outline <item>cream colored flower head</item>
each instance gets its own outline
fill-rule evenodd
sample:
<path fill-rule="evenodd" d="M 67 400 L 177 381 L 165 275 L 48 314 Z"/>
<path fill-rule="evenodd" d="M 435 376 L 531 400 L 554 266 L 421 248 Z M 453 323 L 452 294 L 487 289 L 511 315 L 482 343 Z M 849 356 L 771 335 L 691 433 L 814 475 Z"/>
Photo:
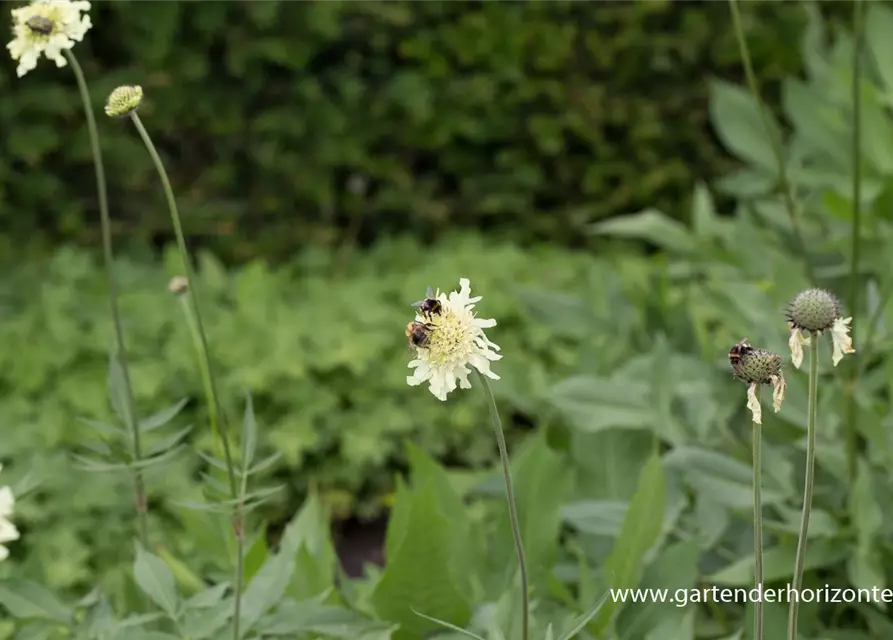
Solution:
<path fill-rule="evenodd" d="M 9 519 L 13 514 L 14 502 L 14 497 L 10 486 L 0 487 L 0 562 L 9 556 L 9 550 L 2 544 L 4 543 L 16 540 L 20 537 L 19 532 L 15 526 Z M 0 465 L 0 470 L 2 470 L 2 465 Z"/>
<path fill-rule="evenodd" d="M 843 318 L 840 303 L 834 295 L 822 289 L 813 288 L 798 293 L 791 302 L 787 313 L 788 323 L 791 334 L 789 341 L 793 364 L 799 369 L 803 359 L 803 346 L 809 343 L 813 336 L 820 336 L 823 331 L 830 330 L 832 341 L 832 360 L 834 367 L 843 359 L 844 355 L 855 353 L 849 330 L 852 317 Z"/>
<path fill-rule="evenodd" d="M 763 349 L 752 347 L 745 338 L 731 348 L 729 352 L 730 366 L 735 377 L 749 384 L 747 395 L 747 408 L 752 412 L 753 422 L 762 425 L 762 412 L 757 392 L 760 384 L 770 384 L 773 389 L 773 408 L 776 413 L 780 410 L 786 391 L 786 382 L 783 375 L 781 357 L 776 353 Z"/>
<path fill-rule="evenodd" d="M 428 297 L 417 305 L 418 311 L 414 321 L 407 328 L 410 345 L 417 355 L 408 365 L 415 372 L 406 378 L 409 386 L 417 386 L 428 381 L 431 393 L 444 402 L 449 393 L 457 388 L 467 389 L 471 387 L 468 377 L 473 367 L 482 374 L 494 380 L 500 377 L 490 370 L 490 363 L 503 357 L 497 353 L 499 347 L 484 335 L 484 329 L 496 326 L 496 320 L 477 318 L 473 310 L 482 297 L 471 297 L 470 280 L 463 278 L 460 282 L 460 291 L 451 291 L 448 296 L 438 290 L 436 294 L 430 291 Z"/>
<path fill-rule="evenodd" d="M 71 49 L 75 43 L 81 40 L 92 25 L 89 15 L 80 15 L 90 10 L 90 2 L 83 0 L 35 0 L 28 5 L 12 10 L 14 39 L 6 45 L 12 59 L 18 61 L 17 74 L 20 78 L 36 67 L 40 55 L 44 54 L 46 58 L 54 61 L 58 67 L 64 67 L 68 63 L 62 51 Z"/>

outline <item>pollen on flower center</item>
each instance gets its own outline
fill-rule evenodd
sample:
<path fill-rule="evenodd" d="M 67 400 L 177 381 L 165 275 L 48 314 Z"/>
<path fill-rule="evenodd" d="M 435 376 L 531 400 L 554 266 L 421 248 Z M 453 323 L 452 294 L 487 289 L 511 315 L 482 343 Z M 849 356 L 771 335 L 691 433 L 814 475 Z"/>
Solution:
<path fill-rule="evenodd" d="M 440 363 L 444 363 L 464 357 L 473 345 L 472 335 L 470 331 L 471 322 L 466 322 L 451 310 L 446 310 L 431 321 L 432 328 L 429 341 L 426 347 L 429 352 L 429 360 Z"/>

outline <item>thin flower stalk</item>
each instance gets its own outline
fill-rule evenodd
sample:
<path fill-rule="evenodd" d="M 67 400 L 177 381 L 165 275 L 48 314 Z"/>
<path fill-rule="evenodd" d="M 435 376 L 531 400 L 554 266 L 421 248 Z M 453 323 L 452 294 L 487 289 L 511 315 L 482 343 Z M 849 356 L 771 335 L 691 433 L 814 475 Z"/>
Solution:
<path fill-rule="evenodd" d="M 761 423 L 756 420 L 752 420 L 753 503 L 754 551 L 755 556 L 754 575 L 755 588 L 762 594 L 763 579 L 763 546 L 762 523 L 761 474 Z M 762 598 L 758 598 L 754 604 L 753 640 L 763 640 L 763 605 Z M 756 391 L 757 400 L 759 403 L 760 393 L 759 386 Z"/>
<path fill-rule="evenodd" d="M 86 117 L 96 179 L 99 205 L 103 254 L 108 283 L 109 299 L 115 335 L 116 357 L 121 367 L 127 414 L 125 421 L 131 435 L 131 453 L 135 464 L 142 460 L 142 449 L 141 434 L 133 394 L 126 346 L 120 313 L 118 285 L 114 270 L 111 227 L 104 167 L 94 112 L 84 74 L 77 60 L 69 48 L 63 52 L 68 61 L 76 78 Z M 148 504 L 144 478 L 139 466 L 134 466 L 131 471 L 140 540 L 146 549 L 149 545 L 148 522 Z"/>
<path fill-rule="evenodd" d="M 187 318 L 191 318 L 190 329 L 196 342 L 203 382 L 212 428 L 222 445 L 231 497 L 237 499 L 239 494 L 234 463 L 220 405 L 210 360 L 208 346 L 196 293 L 196 284 L 176 201 L 165 168 L 149 135 L 137 114 L 137 109 L 143 93 L 139 91 L 137 100 L 125 105 L 130 108 L 128 112 L 111 114 L 129 116 L 139 133 L 158 172 L 167 201 L 176 237 L 183 270 L 188 286 L 188 292 L 181 296 L 188 311 Z M 244 515 L 242 501 L 238 501 L 234 510 L 232 525 L 237 542 L 237 555 L 233 581 L 234 601 L 234 613 L 231 627 L 233 640 L 240 640 L 241 603 L 244 568 Z M 128 87 L 128 94 L 135 95 Z"/>
<path fill-rule="evenodd" d="M 818 350 L 818 340 L 814 335 L 809 343 L 810 359 L 808 391 L 808 415 L 806 461 L 804 488 L 803 507 L 795 561 L 792 586 L 794 593 L 799 593 L 802 586 L 805 557 L 814 485 L 814 472 L 816 441 L 817 374 Z M 792 598 L 790 603 L 787 633 L 788 640 L 797 640 L 797 627 L 799 607 L 798 598 Z"/>

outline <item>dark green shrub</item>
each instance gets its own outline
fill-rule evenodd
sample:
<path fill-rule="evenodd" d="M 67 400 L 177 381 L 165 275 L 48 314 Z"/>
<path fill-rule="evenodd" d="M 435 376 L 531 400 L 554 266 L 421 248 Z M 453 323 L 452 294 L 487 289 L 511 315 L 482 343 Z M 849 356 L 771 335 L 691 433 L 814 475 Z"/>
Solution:
<path fill-rule="evenodd" d="M 149 97 L 142 113 L 166 160 L 190 231 L 226 260 L 265 255 L 279 260 L 300 245 L 327 246 L 407 230 L 428 238 L 456 225 L 498 231 L 523 242 L 548 239 L 567 244 L 579 243 L 585 222 L 654 205 L 679 217 L 695 179 L 718 176 L 729 163 L 707 127 L 706 75 L 740 76 L 740 64 L 724 3 L 561 3 L 274 2 L 242 3 L 102 2 L 93 6 L 94 28 L 76 50 L 90 79 L 97 106 L 118 83 L 142 83 Z M 6 144 L 0 163 L 0 226 L 18 240 L 43 232 L 94 244 L 97 236 L 95 193 L 81 109 L 70 72 L 46 64 L 19 80 L 9 60 L 0 66 L 0 125 Z M 118 235 L 143 242 L 167 238 L 169 225 L 154 171 L 130 126 L 102 118 L 102 127 Z M 747 4 L 746 16 L 757 69 L 765 81 L 799 68 L 796 43 L 803 10 L 787 3 Z"/>

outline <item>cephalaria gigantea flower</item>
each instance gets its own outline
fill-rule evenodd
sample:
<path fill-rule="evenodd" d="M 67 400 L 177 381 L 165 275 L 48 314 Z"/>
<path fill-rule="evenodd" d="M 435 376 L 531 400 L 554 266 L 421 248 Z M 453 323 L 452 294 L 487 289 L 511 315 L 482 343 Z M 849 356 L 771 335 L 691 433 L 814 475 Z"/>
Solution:
<path fill-rule="evenodd" d="M 849 330 L 852 317 L 843 318 L 840 303 L 836 297 L 826 290 L 814 288 L 799 292 L 790 303 L 787 313 L 788 322 L 791 333 L 789 344 L 794 366 L 800 368 L 803 358 L 803 346 L 826 330 L 830 330 L 832 341 L 832 360 L 834 367 L 843 359 L 844 355 L 855 353 Z"/>
<path fill-rule="evenodd" d="M 12 10 L 14 39 L 6 45 L 12 59 L 18 62 L 17 75 L 21 77 L 36 67 L 40 54 L 54 61 L 58 67 L 66 67 L 67 61 L 63 52 L 72 48 L 76 42 L 81 41 L 92 25 L 89 15 L 80 13 L 90 11 L 90 2 L 83 0 L 35 0 L 28 5 Z"/>
<path fill-rule="evenodd" d="M 471 297 L 470 280 L 461 278 L 459 291 L 452 291 L 448 296 L 438 290 L 435 294 L 429 287 L 427 297 L 414 305 L 417 309 L 415 320 L 408 325 L 406 331 L 410 346 L 417 356 L 407 365 L 415 371 L 406 380 L 411 387 L 428 382 L 431 393 L 444 402 L 449 393 L 457 388 L 467 389 L 471 387 L 468 377 L 473 366 L 481 374 L 493 379 L 500 379 L 490 368 L 490 363 L 503 357 L 497 353 L 499 347 L 485 336 L 484 329 L 497 325 L 495 319 L 476 318 L 473 308 L 482 297 Z"/>
<path fill-rule="evenodd" d="M 767 350 L 752 347 L 745 338 L 730 349 L 729 354 L 730 366 L 735 377 L 749 384 L 747 395 L 747 407 L 751 412 L 755 423 L 762 424 L 762 412 L 757 393 L 759 384 L 770 384 L 773 389 L 773 408 L 775 412 L 779 411 L 785 396 L 786 384 L 782 370 L 782 358 L 776 353 Z"/>

